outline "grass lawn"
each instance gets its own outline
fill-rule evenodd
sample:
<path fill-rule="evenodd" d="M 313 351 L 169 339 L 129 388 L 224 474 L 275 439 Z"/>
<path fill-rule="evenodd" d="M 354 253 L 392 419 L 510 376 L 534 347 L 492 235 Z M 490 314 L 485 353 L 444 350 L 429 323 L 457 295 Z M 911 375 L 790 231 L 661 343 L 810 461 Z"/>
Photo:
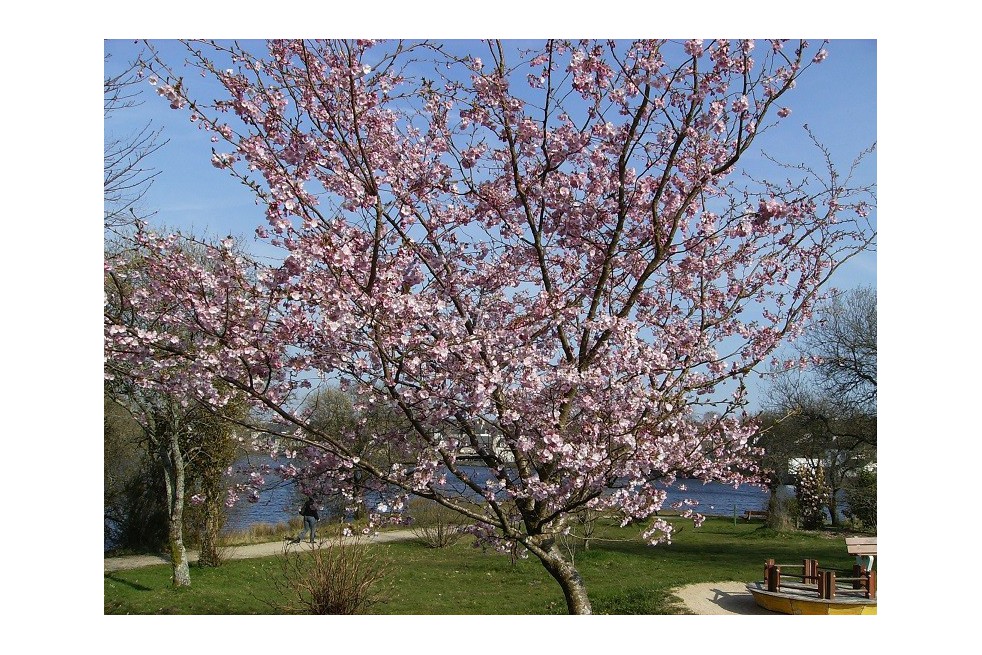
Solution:
<path fill-rule="evenodd" d="M 846 569 L 854 561 L 845 553 L 844 536 L 819 533 L 777 533 L 756 523 L 734 525 L 732 519 L 708 519 L 702 527 L 694 528 L 690 521 L 678 519 L 680 529 L 671 545 L 646 546 L 638 541 L 638 527 L 599 526 L 589 550 L 575 549 L 575 562 L 586 583 L 595 614 L 677 614 L 685 611 L 673 601 L 669 590 L 695 582 L 761 579 L 764 560 L 772 557 L 783 563 L 795 563 L 806 557 L 818 559 L 823 566 Z M 509 557 L 473 548 L 469 537 L 451 548 L 430 549 L 415 541 L 373 546 L 379 555 L 391 561 L 384 602 L 372 608 L 375 614 L 566 614 L 566 606 L 559 586 L 534 558 L 512 562 Z M 191 567 L 192 587 L 175 591 L 170 585 L 170 568 L 165 565 L 105 574 L 104 607 L 105 614 L 282 614 L 275 581 L 281 572 L 278 557 L 228 561 L 219 568 Z"/>

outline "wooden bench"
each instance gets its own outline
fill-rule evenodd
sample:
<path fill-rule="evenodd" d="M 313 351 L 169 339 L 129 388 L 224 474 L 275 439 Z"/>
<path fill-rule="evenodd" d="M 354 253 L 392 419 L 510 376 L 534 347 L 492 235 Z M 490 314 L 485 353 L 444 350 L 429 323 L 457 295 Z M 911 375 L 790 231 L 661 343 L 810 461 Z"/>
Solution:
<path fill-rule="evenodd" d="M 764 510 L 746 510 L 744 513 L 743 520 L 747 522 L 753 519 L 760 519 L 766 521 L 768 517 L 768 511 Z"/>
<path fill-rule="evenodd" d="M 872 569 L 874 557 L 877 555 L 877 537 L 846 537 L 846 542 L 847 552 L 856 557 L 856 564 L 864 570 L 868 572 Z"/>

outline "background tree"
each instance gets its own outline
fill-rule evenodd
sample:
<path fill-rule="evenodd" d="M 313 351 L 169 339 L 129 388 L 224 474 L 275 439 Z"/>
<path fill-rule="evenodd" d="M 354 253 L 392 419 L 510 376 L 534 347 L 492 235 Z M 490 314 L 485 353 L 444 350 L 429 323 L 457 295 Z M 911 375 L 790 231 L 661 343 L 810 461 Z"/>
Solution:
<path fill-rule="evenodd" d="M 817 361 L 817 383 L 824 394 L 842 408 L 841 413 L 876 417 L 877 383 L 877 296 L 874 287 L 863 286 L 832 298 L 821 307 L 817 321 L 805 334 L 802 345 L 803 351 Z M 876 445 L 875 422 L 866 426 L 865 442 L 871 445 Z"/>
<path fill-rule="evenodd" d="M 112 401 L 114 384 L 107 384 L 104 405 L 104 475 L 105 483 L 106 541 L 115 547 L 156 550 L 167 541 L 165 492 L 162 488 L 163 478 L 157 459 L 146 450 L 143 428 L 124 407 Z M 149 121 L 136 131 L 124 133 L 114 129 L 112 121 L 123 112 L 133 112 L 140 104 L 137 85 L 141 82 L 137 62 L 129 62 L 120 73 L 104 76 L 104 227 L 107 231 L 108 249 L 119 249 L 122 230 L 145 215 L 138 212 L 140 202 L 158 173 L 151 163 L 153 153 L 163 146 L 160 129 L 154 129 Z M 110 56 L 105 55 L 105 63 L 109 64 Z"/>
<path fill-rule="evenodd" d="M 131 110 L 139 105 L 136 85 L 140 83 L 139 66 L 134 62 L 126 66 L 121 73 L 104 77 L 104 113 L 105 129 L 104 152 L 104 226 L 109 229 L 118 229 L 144 216 L 140 208 L 140 203 L 159 171 L 152 166 L 152 154 L 165 145 L 167 141 L 161 139 L 162 129 L 154 129 L 150 121 L 134 131 L 122 135 L 113 129 L 112 120 L 120 112 Z M 104 61 L 109 62 L 109 54 Z"/>
<path fill-rule="evenodd" d="M 836 498 L 863 469 L 876 460 L 877 425 L 876 402 L 876 293 L 871 287 L 861 287 L 830 299 L 819 308 L 814 321 L 799 344 L 799 351 L 802 358 L 814 364 L 810 370 L 788 372 L 777 377 L 769 392 L 770 416 L 782 418 L 762 435 L 760 443 L 768 453 L 767 465 L 778 471 L 786 469 L 789 458 L 805 458 L 813 468 L 822 465 L 826 484 L 831 490 L 827 507 L 833 525 L 840 524 Z"/>
<path fill-rule="evenodd" d="M 865 529 L 875 531 L 877 526 L 877 481 L 876 468 L 867 467 L 858 471 L 855 477 L 851 479 L 845 489 L 847 507 L 846 515 Z"/>
<path fill-rule="evenodd" d="M 202 502 L 200 534 L 202 564 L 218 564 L 218 539 L 224 519 L 224 475 L 234 456 L 234 424 L 194 401 L 194 397 L 157 392 L 135 383 L 116 367 L 113 380 L 106 385 L 105 434 L 106 503 L 110 541 L 118 547 L 155 549 L 168 542 L 174 566 L 174 581 L 179 587 L 190 583 L 184 539 L 185 520 L 184 503 L 185 489 L 194 489 Z M 136 62 L 126 65 L 121 72 L 104 77 L 104 118 L 106 124 L 104 147 L 104 226 L 109 233 L 107 246 L 118 262 L 133 254 L 131 232 L 146 216 L 139 204 L 159 172 L 152 164 L 152 155 L 167 143 L 161 139 L 162 129 L 154 129 L 149 121 L 135 131 L 120 135 L 109 124 L 121 111 L 132 111 L 139 106 L 137 84 L 142 83 L 142 69 Z M 139 320 L 125 308 L 126 273 L 118 269 L 116 275 L 107 276 L 107 308 L 116 315 L 121 324 L 140 325 Z M 236 402 L 223 407 L 224 414 L 242 420 L 246 405 Z M 132 271 L 132 262 L 125 266 Z"/>
<path fill-rule="evenodd" d="M 218 415 L 207 407 L 175 396 L 137 387 L 117 371 L 106 398 L 115 405 L 113 416 L 125 412 L 129 424 L 138 427 L 138 442 L 127 442 L 127 448 L 113 448 L 112 455 L 132 449 L 142 453 L 124 488 L 128 502 L 112 504 L 119 513 L 115 523 L 131 530 L 140 529 L 140 539 L 129 538 L 128 544 L 154 548 L 160 544 L 160 527 L 164 527 L 165 543 L 171 560 L 173 586 L 189 586 L 191 582 L 185 535 L 189 525 L 197 534 L 200 547 L 199 563 L 214 567 L 221 563 L 219 538 L 224 524 L 228 485 L 226 473 L 239 451 L 239 443 L 235 437 L 241 425 L 227 418 L 236 408 L 235 400 L 224 407 L 225 415 Z M 198 502 L 200 519 L 185 514 L 189 498 Z M 112 472 L 120 467 L 117 463 L 106 465 Z"/>
<path fill-rule="evenodd" d="M 335 386 L 326 386 L 318 389 L 306 399 L 303 406 L 306 417 L 307 438 L 317 444 L 319 434 L 328 434 L 336 443 L 344 443 L 352 456 L 371 463 L 376 468 L 385 469 L 409 459 L 410 453 L 396 451 L 393 445 L 399 441 L 393 438 L 394 434 L 410 432 L 410 428 L 391 407 L 378 403 L 357 409 L 352 395 Z M 378 491 L 378 480 L 357 468 L 350 471 L 348 483 L 339 488 L 333 485 L 339 474 L 320 458 L 323 449 L 312 445 L 305 450 L 304 458 L 307 462 L 298 478 L 302 493 L 333 502 L 332 512 L 341 517 L 350 515 L 357 520 L 365 517 L 364 495 Z"/>
<path fill-rule="evenodd" d="M 193 409 L 183 405 L 172 396 L 139 390 L 134 384 L 120 383 L 117 376 L 110 396 L 121 408 L 125 409 L 140 427 L 144 437 L 163 474 L 164 494 L 166 501 L 167 539 L 172 571 L 172 582 L 175 587 L 190 586 L 189 562 L 184 542 L 184 517 L 186 465 L 181 442 L 191 429 Z"/>
<path fill-rule="evenodd" d="M 104 418 L 105 424 L 104 482 L 105 540 L 112 548 L 148 552 L 168 551 L 169 519 L 168 496 L 165 481 L 165 461 L 161 461 L 159 444 L 131 413 L 131 399 L 115 384 L 105 394 Z M 201 407 L 188 414 L 193 427 L 185 432 L 180 447 L 184 461 L 186 496 L 192 504 L 183 511 L 183 535 L 190 536 L 190 542 L 200 548 L 199 564 L 214 566 L 221 564 L 220 537 L 226 518 L 226 503 L 229 480 L 227 472 L 240 450 L 241 443 L 234 436 L 241 426 Z"/>
<path fill-rule="evenodd" d="M 217 379 L 277 415 L 289 443 L 315 447 L 338 484 L 351 486 L 355 469 L 395 492 L 377 504 L 378 513 L 403 509 L 410 494 L 430 499 L 469 518 L 482 540 L 534 555 L 561 586 L 571 613 L 591 612 L 585 583 L 558 543 L 571 517 L 584 508 L 613 511 L 644 524 L 642 536 L 653 543 L 670 538 L 672 526 L 655 514 L 677 476 L 735 484 L 749 479 L 754 425 L 741 414 L 747 398 L 743 379 L 802 327 L 838 265 L 872 244 L 872 189 L 852 179 L 862 157 L 842 173 L 826 151 L 820 172 L 799 166 L 799 179 L 772 182 L 730 177 L 760 134 L 789 113 L 782 98 L 810 66 L 826 58 L 805 43 L 711 41 L 547 42 L 531 53 L 491 40 L 481 53 L 455 54 L 448 45 L 359 42 L 271 41 L 264 55 L 221 43 L 188 43 L 192 64 L 225 89 L 214 104 L 191 96 L 185 76 L 153 61 L 158 91 L 173 107 L 186 109 L 217 141 L 212 162 L 247 184 L 267 210 L 268 224 L 256 232 L 284 253 L 273 266 L 237 258 L 222 245 L 209 249 L 209 268 L 187 256 L 178 239 L 142 233 L 141 293 L 130 300 L 136 312 L 159 318 L 163 328 L 152 333 L 121 326 L 107 313 L 107 359 L 122 362 L 146 385 L 200 394 L 203 402 L 224 402 Z M 411 430 L 388 436 L 396 451 L 413 453 L 411 461 L 382 468 L 352 453 L 349 444 L 311 425 L 290 399 L 313 375 L 337 375 L 355 396 L 358 410 L 377 402 L 396 407 Z M 203 342 L 190 349 L 163 335 L 192 326 Z M 481 478 L 457 459 L 462 446 L 471 447 L 483 465 Z M 708 403 L 721 410 L 709 423 L 692 419 Z M 487 444 L 478 430 L 489 424 L 500 447 Z"/>
<path fill-rule="evenodd" d="M 820 528 L 824 525 L 824 511 L 831 501 L 832 491 L 827 483 L 827 478 L 822 463 L 815 465 L 799 465 L 794 470 L 797 503 L 802 525 L 805 529 L 812 530 Z"/>

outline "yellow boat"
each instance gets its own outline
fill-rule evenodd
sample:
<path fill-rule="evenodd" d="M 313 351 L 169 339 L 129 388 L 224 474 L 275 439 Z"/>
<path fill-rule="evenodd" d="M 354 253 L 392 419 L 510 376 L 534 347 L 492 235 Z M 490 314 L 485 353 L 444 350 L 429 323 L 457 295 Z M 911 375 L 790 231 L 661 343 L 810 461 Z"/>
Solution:
<path fill-rule="evenodd" d="M 877 599 L 869 599 L 856 595 L 844 595 L 840 592 L 834 599 L 824 599 L 817 597 L 815 586 L 791 584 L 782 584 L 779 591 L 768 591 L 765 581 L 757 581 L 746 584 L 747 589 L 753 596 L 758 606 L 776 612 L 798 615 L 844 615 L 877 614 Z"/>

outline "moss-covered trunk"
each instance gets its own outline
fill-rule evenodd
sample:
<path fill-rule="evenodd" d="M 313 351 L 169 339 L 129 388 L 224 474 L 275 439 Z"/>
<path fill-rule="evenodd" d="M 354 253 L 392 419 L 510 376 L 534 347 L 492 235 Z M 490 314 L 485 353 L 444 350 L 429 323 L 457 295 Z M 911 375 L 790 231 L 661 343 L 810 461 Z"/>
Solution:
<path fill-rule="evenodd" d="M 199 565 L 217 567 L 222 563 L 222 558 L 220 542 L 221 532 L 225 523 L 225 516 L 223 503 L 220 497 L 207 495 L 205 505 L 205 519 L 201 543 L 201 551 L 199 557 Z"/>
<path fill-rule="evenodd" d="M 172 582 L 174 587 L 187 587 L 191 585 L 188 557 L 183 538 L 183 519 L 185 480 L 184 460 L 180 445 L 178 425 L 168 425 L 166 439 L 161 439 L 162 459 L 164 466 L 168 500 L 168 544 L 172 569 Z"/>

